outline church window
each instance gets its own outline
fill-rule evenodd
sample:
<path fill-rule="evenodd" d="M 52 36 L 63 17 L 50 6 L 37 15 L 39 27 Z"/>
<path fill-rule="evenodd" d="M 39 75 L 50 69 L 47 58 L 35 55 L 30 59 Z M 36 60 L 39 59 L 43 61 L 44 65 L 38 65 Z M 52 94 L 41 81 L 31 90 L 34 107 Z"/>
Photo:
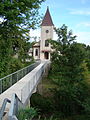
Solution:
<path fill-rule="evenodd" d="M 35 56 L 38 56 L 38 49 L 36 49 L 35 52 Z"/>
<path fill-rule="evenodd" d="M 49 45 L 49 44 L 48 40 L 45 40 L 45 47 L 48 47 Z"/>

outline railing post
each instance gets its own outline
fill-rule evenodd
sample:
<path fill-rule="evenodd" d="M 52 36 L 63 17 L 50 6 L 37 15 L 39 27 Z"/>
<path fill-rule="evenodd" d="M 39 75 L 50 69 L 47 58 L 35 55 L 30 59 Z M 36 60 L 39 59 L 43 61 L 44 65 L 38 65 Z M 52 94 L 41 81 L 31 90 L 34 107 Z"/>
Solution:
<path fill-rule="evenodd" d="M 17 75 L 17 82 L 18 80 L 18 73 L 16 73 Z"/>
<path fill-rule="evenodd" d="M 23 69 L 22 71 L 22 78 L 23 76 Z"/>
<path fill-rule="evenodd" d="M 0 82 L 0 95 L 2 92 L 2 79 Z"/>
<path fill-rule="evenodd" d="M 4 78 L 1 83 L 1 87 L 2 86 L 1 88 L 3 93 L 3 82 Z"/>
<path fill-rule="evenodd" d="M 11 85 L 9 86 L 12 86 L 12 74 L 10 77 L 10 83 Z"/>

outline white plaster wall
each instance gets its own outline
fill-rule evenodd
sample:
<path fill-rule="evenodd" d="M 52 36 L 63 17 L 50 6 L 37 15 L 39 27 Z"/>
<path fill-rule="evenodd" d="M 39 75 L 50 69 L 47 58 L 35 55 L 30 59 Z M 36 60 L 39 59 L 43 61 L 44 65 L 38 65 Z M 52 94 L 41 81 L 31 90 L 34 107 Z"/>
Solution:
<path fill-rule="evenodd" d="M 46 50 L 51 51 L 51 45 L 49 43 L 49 47 L 45 47 L 45 40 L 49 39 L 53 39 L 53 26 L 41 26 L 41 36 L 40 49 L 40 59 L 43 60 L 44 58 L 44 53 L 41 51 Z M 48 34 L 47 32 L 46 34 L 46 30 L 49 30 Z M 50 56 L 49 54 L 49 58 L 50 60 Z"/>

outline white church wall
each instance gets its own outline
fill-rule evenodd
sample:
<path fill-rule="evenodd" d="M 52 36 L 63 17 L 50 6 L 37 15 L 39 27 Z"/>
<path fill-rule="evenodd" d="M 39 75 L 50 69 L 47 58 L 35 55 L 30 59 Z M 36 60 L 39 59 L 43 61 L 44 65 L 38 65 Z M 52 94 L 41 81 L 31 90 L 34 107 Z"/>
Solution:
<path fill-rule="evenodd" d="M 41 26 L 41 37 L 40 50 L 40 58 L 41 60 L 45 59 L 44 55 L 44 51 L 48 51 L 49 53 L 49 59 L 50 61 L 50 56 L 51 46 L 49 42 L 49 46 L 46 47 L 45 44 L 45 40 L 52 39 L 53 39 L 53 26 Z M 49 30 L 48 31 L 48 32 L 45 31 Z"/>
<path fill-rule="evenodd" d="M 51 48 L 50 44 L 49 47 L 45 47 L 45 40 L 50 39 L 54 38 L 53 37 L 53 26 L 42 26 L 41 29 L 41 50 L 46 49 L 44 48 L 49 49 Z M 50 32 L 46 33 L 46 31 L 47 30 Z"/>

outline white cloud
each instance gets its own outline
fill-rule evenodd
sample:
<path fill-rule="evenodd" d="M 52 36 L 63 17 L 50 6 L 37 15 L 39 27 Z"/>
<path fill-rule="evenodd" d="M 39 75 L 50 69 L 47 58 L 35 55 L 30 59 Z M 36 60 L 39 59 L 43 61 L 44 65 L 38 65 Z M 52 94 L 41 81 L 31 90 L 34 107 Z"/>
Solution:
<path fill-rule="evenodd" d="M 55 31 L 54 30 L 53 36 L 53 40 L 57 40 L 58 38 L 58 37 Z"/>
<path fill-rule="evenodd" d="M 86 43 L 84 44 L 90 45 L 90 32 L 76 32 L 77 38 L 77 42 L 82 43 Z"/>
<path fill-rule="evenodd" d="M 37 37 L 37 41 L 40 40 L 41 34 L 41 29 L 37 29 L 35 30 L 30 30 L 29 34 L 32 39 L 31 38 L 32 42 L 34 40 L 33 37 Z M 53 39 L 53 40 L 57 40 L 57 38 L 58 38 L 56 33 L 55 32 L 54 30 Z"/>
<path fill-rule="evenodd" d="M 76 41 L 79 43 L 83 43 L 87 45 L 90 45 L 90 32 L 76 32 L 74 35 L 78 36 L 77 37 Z M 55 32 L 54 34 L 54 40 L 58 40 L 56 39 L 58 38 Z"/>
<path fill-rule="evenodd" d="M 82 22 L 78 24 L 77 23 L 76 28 L 83 26 L 84 27 L 90 27 L 90 22 Z"/>
<path fill-rule="evenodd" d="M 75 32 L 75 35 L 77 35 L 77 42 L 82 43 L 89 45 L 90 45 L 90 32 Z M 37 37 L 37 41 L 38 41 L 41 34 L 41 33 L 40 29 L 36 29 L 38 30 L 30 30 L 30 37 L 38 36 Z M 58 38 L 56 33 L 54 31 L 53 39 L 56 40 L 58 39 L 56 38 Z"/>
<path fill-rule="evenodd" d="M 77 15 L 90 15 L 90 10 L 86 9 L 82 10 L 72 9 L 70 9 L 70 14 Z"/>
<path fill-rule="evenodd" d="M 40 37 L 40 29 L 32 30 L 31 28 L 30 33 L 31 38 L 32 37 L 35 36 Z"/>
<path fill-rule="evenodd" d="M 33 30 L 31 29 L 29 33 L 30 37 L 31 37 L 31 41 L 35 40 L 33 38 L 33 37 L 37 37 L 36 41 L 39 41 L 40 39 L 40 33 L 41 33 L 40 29 Z"/>

